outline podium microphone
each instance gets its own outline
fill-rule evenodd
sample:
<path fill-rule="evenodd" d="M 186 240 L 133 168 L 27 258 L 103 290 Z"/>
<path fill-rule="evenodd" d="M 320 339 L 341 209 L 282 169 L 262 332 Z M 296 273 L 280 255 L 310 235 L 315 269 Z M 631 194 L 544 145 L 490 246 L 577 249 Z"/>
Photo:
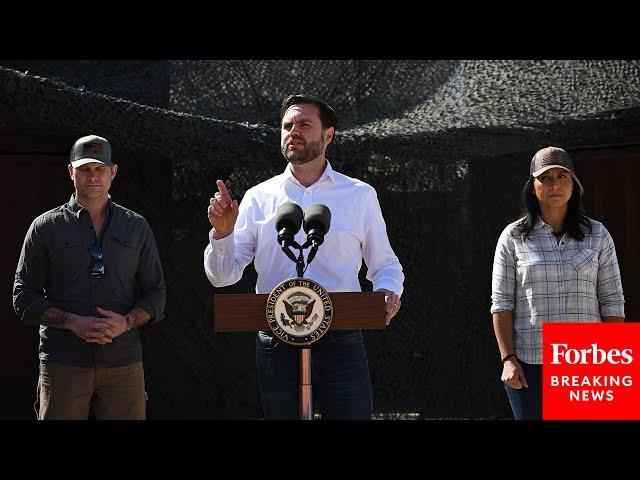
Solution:
<path fill-rule="evenodd" d="M 277 240 L 280 245 L 287 256 L 295 262 L 297 262 L 295 255 L 288 248 L 292 246 L 299 249 L 299 246 L 294 239 L 295 234 L 300 230 L 303 218 L 303 212 L 300 206 L 291 202 L 286 202 L 279 207 L 275 216 L 275 227 L 278 233 Z"/>
<path fill-rule="evenodd" d="M 304 230 L 307 234 L 307 240 L 303 247 L 311 245 L 311 249 L 307 259 L 307 266 L 312 260 L 316 254 L 319 246 L 323 243 L 324 237 L 329 230 L 331 221 L 331 213 L 328 207 L 322 204 L 311 204 L 305 213 L 303 226 Z"/>

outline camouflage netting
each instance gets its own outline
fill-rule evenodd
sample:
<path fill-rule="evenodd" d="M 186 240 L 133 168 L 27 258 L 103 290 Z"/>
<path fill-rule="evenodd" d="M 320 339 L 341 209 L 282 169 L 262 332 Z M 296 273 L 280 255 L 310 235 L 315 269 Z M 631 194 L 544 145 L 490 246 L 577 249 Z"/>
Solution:
<path fill-rule="evenodd" d="M 252 334 L 212 334 L 212 292 L 252 292 L 256 273 L 249 267 L 238 285 L 217 290 L 210 286 L 202 270 L 202 252 L 207 241 L 206 207 L 217 177 L 225 180 L 238 200 L 249 187 L 282 171 L 286 165 L 279 152 L 278 112 L 283 96 L 304 91 L 325 98 L 338 111 L 339 125 L 336 141 L 327 153 L 335 169 L 369 182 L 378 192 L 392 245 L 404 266 L 406 278 L 402 312 L 386 332 L 366 332 L 377 413 L 396 414 L 418 413 L 421 418 L 502 418 L 511 416 L 499 379 L 498 354 L 489 316 L 491 263 L 499 231 L 516 216 L 519 191 L 527 175 L 530 157 L 537 149 L 550 144 L 571 147 L 611 141 L 636 133 L 640 114 L 640 62 L 618 61 L 220 61 L 94 62 L 0 62 L 0 106 L 27 124 L 34 118 L 56 130 L 82 135 L 91 132 L 109 137 L 131 175 L 121 177 L 113 192 L 120 202 L 146 216 L 154 228 L 163 259 L 168 287 L 167 320 L 143 332 L 150 418 L 260 418 Z M 363 288 L 370 288 L 361 272 Z"/>

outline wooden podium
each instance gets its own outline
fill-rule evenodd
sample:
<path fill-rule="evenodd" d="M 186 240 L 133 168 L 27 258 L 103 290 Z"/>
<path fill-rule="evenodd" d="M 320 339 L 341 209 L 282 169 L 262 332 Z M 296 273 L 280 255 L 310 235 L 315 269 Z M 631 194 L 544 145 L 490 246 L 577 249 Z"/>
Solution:
<path fill-rule="evenodd" d="M 271 332 L 266 316 L 266 307 L 268 294 L 214 294 L 213 310 L 214 314 L 214 332 L 241 332 L 260 331 Z M 329 294 L 333 305 L 333 318 L 329 330 L 380 329 L 386 328 L 385 291 L 376 292 L 335 292 Z M 301 353 L 301 385 L 300 418 L 309 420 L 313 417 L 311 383 L 311 359 L 309 346 L 300 347 Z"/>

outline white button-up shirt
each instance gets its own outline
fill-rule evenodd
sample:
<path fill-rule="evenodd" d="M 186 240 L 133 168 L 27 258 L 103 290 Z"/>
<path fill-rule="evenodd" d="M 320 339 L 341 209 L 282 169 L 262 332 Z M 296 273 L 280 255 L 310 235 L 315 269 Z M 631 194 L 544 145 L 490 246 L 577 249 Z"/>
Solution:
<path fill-rule="evenodd" d="M 275 215 L 278 208 L 286 202 L 296 203 L 305 211 L 313 203 L 325 204 L 331 210 L 331 222 L 329 230 L 304 276 L 321 284 L 330 292 L 348 292 L 361 291 L 358 275 L 363 258 L 368 268 L 367 277 L 373 284 L 373 290 L 384 288 L 402 295 L 404 275 L 400 264 L 389 243 L 385 225 L 375 189 L 366 183 L 335 172 L 328 161 L 323 175 L 311 186 L 305 187 L 294 177 L 288 164 L 283 173 L 249 189 L 239 205 L 239 213 L 233 233 L 222 239 L 213 239 L 214 228 L 209 233 L 210 242 L 204 250 L 204 270 L 213 286 L 220 287 L 233 284 L 241 279 L 244 268 L 255 258 L 254 264 L 257 274 L 256 293 L 268 293 L 283 280 L 297 276 L 295 263 L 286 256 L 277 241 Z M 301 227 L 294 240 L 301 245 L 306 241 L 306 234 Z M 310 250 L 304 250 L 305 261 Z M 298 257 L 298 249 L 291 249 Z"/>
<path fill-rule="evenodd" d="M 552 227 L 539 218 L 525 241 L 523 233 L 519 232 L 516 221 L 506 227 L 498 240 L 493 264 L 491 313 L 508 310 L 513 312 L 514 350 L 519 359 L 527 363 L 542 364 L 542 327 L 544 322 L 569 322 L 596 323 L 606 316 L 624 317 L 624 299 L 618 262 L 612 237 L 602 223 L 590 219 L 592 231 L 586 234 L 582 241 L 577 241 L 565 234 L 558 245 Z"/>

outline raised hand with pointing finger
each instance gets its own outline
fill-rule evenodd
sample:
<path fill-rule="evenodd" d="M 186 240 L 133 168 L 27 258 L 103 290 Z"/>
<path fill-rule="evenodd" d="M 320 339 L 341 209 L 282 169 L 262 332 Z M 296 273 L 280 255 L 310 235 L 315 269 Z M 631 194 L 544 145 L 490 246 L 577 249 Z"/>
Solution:
<path fill-rule="evenodd" d="M 238 216 L 238 204 L 237 200 L 232 200 L 227 188 L 222 180 L 217 180 L 216 183 L 218 190 L 210 200 L 210 204 L 207 211 L 209 220 L 214 230 L 213 237 L 216 239 L 224 238 L 233 232 L 236 220 Z"/>

